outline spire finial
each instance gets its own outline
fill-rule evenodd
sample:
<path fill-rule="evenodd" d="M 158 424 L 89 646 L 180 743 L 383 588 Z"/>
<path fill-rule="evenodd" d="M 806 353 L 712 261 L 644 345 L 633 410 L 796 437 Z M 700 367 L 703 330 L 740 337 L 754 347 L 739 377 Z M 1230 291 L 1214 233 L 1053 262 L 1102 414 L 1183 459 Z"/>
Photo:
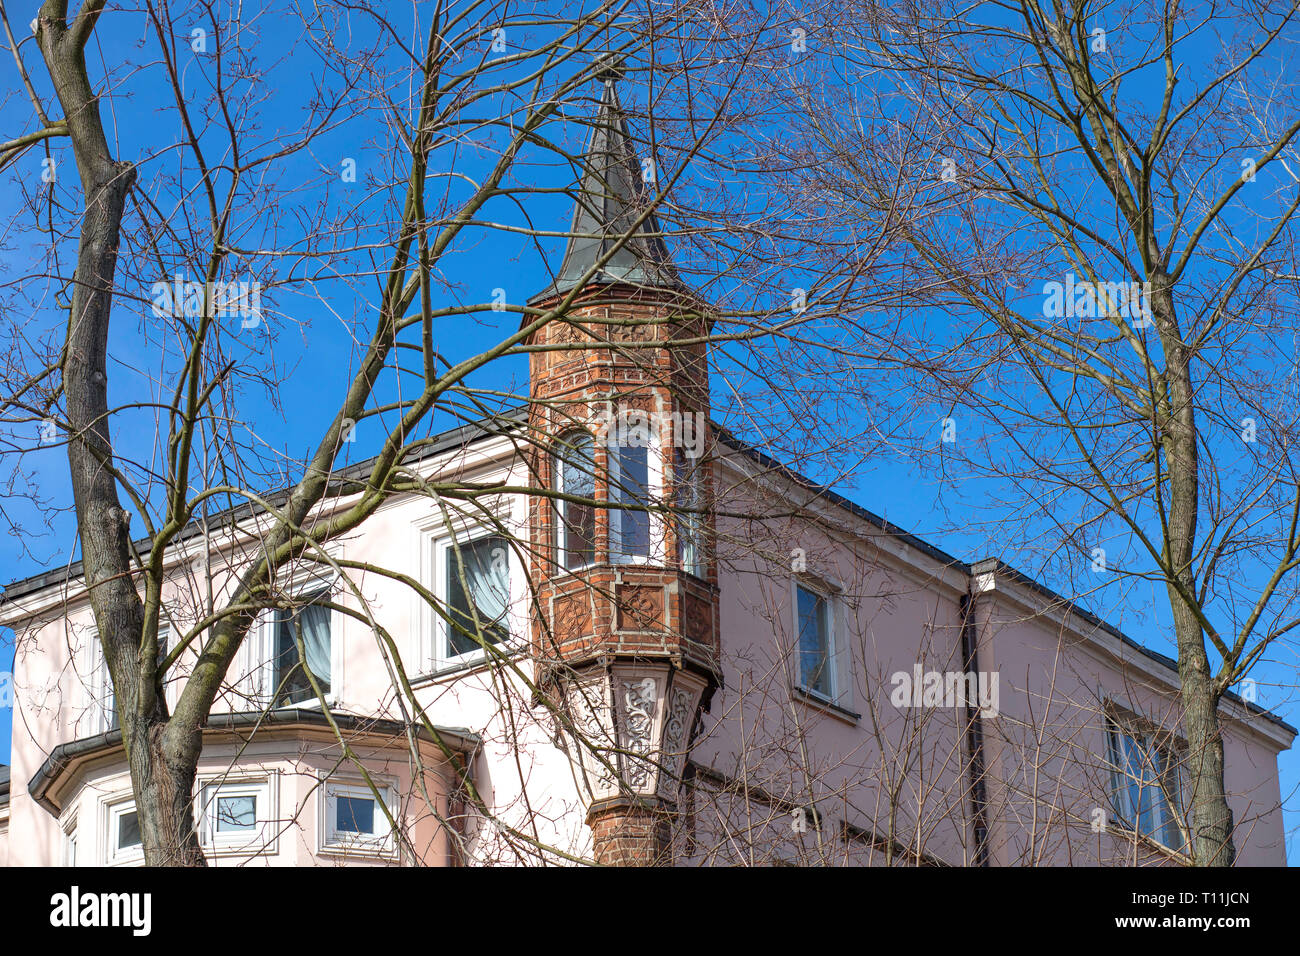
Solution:
<path fill-rule="evenodd" d="M 596 78 L 608 86 L 615 84 L 623 77 L 625 71 L 624 66 L 624 59 L 621 55 L 605 53 L 597 59 L 597 67 Z"/>

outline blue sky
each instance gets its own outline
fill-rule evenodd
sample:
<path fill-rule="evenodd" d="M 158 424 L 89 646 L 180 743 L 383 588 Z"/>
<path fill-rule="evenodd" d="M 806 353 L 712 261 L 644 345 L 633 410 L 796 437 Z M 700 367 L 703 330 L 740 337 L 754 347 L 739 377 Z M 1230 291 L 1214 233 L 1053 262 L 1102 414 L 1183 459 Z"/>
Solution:
<path fill-rule="evenodd" d="M 280 457 L 303 458 L 332 416 L 355 358 L 355 326 L 365 327 L 375 283 L 321 278 L 311 283 L 277 263 L 265 273 L 284 283 L 267 293 L 267 322 L 247 336 L 233 329 L 222 344 L 231 358 L 262 367 L 274 364 L 281 385 L 272 394 L 248 380 L 240 395 L 239 417 L 255 429 L 268 472 Z M 1006 551 L 1008 538 L 965 519 L 987 515 L 988 482 L 956 473 L 941 481 L 933 467 L 918 470 L 916 459 L 882 444 L 843 462 L 826 453 L 800 463 L 816 480 L 830 481 L 848 471 L 851 477 L 834 483 L 837 491 L 963 560 L 997 556 L 1031 574 L 1039 574 L 1036 555 Z M 395 144 L 390 132 L 364 116 L 323 134 L 305 151 L 277 167 L 284 202 L 269 217 L 251 195 L 246 236 L 278 229 L 281 244 L 292 245 L 294 214 L 310 210 L 321 195 L 329 217 L 355 215 L 357 240 L 379 236 L 393 204 L 387 177 Z M 564 240 L 546 236 L 534 242 L 512 232 L 473 229 L 449 257 L 439 300 L 448 304 L 488 303 L 497 287 L 515 304 L 548 285 Z M 29 452 L 20 463 L 44 497 L 63 508 L 42 518 L 15 499 L 4 500 L 7 513 L 36 533 L 0 538 L 0 581 L 15 580 L 70 560 L 77 550 L 63 450 L 43 449 Z M 141 163 L 143 189 L 169 196 L 164 174 L 194 175 L 179 156 L 169 98 L 155 70 L 133 76 L 114 71 L 123 85 L 110 122 L 110 144 L 116 155 Z M 144 306 L 122 302 L 112 332 L 110 377 L 115 401 L 157 401 L 168 389 L 177 358 Z M 279 15 L 265 14 L 255 20 L 258 62 L 275 93 L 274 109 L 259 106 L 264 137 L 287 135 L 311 98 L 321 71 L 307 59 L 281 58 L 276 39 Z M 1171 657 L 1175 655 L 1164 593 L 1148 583 L 1096 592 L 1083 602 L 1140 642 Z M 438 321 L 437 349 L 457 358 L 483 349 L 517 326 L 517 313 L 484 311 Z M 714 375 L 715 417 L 753 439 L 753 422 L 737 409 L 731 386 L 753 396 L 760 388 L 742 369 L 745 354 L 720 355 Z M 1299 725 L 1300 709 L 1293 698 L 1294 660 L 1267 661 L 1257 672 L 1260 703 Z M 570 201 L 562 194 L 529 197 L 526 216 L 504 201 L 493 208 L 500 221 L 558 231 L 567 227 Z M 156 461 L 154 416 L 142 410 L 119 417 L 113 435 L 127 458 Z M 140 18 L 126 14 L 105 16 L 95 56 L 136 55 L 146 29 Z M 530 153 L 516 175 L 519 184 L 540 183 L 559 189 L 571 184 L 573 169 L 552 155 Z M 25 193 L 38 192 L 41 152 L 32 150 L 9 176 L 19 187 L 0 195 L 0 216 L 13 217 Z M 474 380 L 477 386 L 526 395 L 526 364 L 521 357 L 502 360 Z M 10 237 L 2 259 L 9 275 L 35 269 L 40 255 L 21 238 Z M 0 130 L 26 130 L 32 120 L 25 99 L 12 97 L 0 105 Z M 1293 751 L 1281 756 L 1282 790 L 1287 807 L 1300 808 L 1290 794 L 1300 782 L 1300 755 Z M 200 96 L 210 62 L 181 46 L 187 84 Z M 79 192 L 70 181 L 71 158 L 64 141 L 54 141 L 53 155 L 70 180 L 55 186 L 65 201 L 75 207 Z M 32 328 L 48 333 L 58 328 L 59 316 L 44 300 L 33 305 Z M 346 456 L 355 461 L 372 451 L 378 431 L 363 424 Z M 939 408 L 918 408 L 910 428 L 938 436 Z M 574 152 L 586 134 L 578 122 L 552 130 Z M 0 763 L 8 760 L 12 712 L 0 709 Z M 1088 585 L 1047 576 L 1044 583 L 1066 594 L 1087 590 Z M 345 183 L 334 173 L 345 159 L 355 159 L 359 182 Z M 12 636 L 0 636 L 0 670 L 12 669 Z M 126 279 L 130 294 L 146 300 L 149 274 Z M 10 10 L 12 22 L 25 24 L 36 4 L 21 4 Z M 219 153 L 223 143 L 218 129 L 201 133 L 204 144 Z M 455 423 L 445 414 L 429 424 L 433 432 Z M 354 22 L 358 44 L 366 42 L 368 26 Z M 459 158 L 468 170 L 482 170 L 482 160 Z M 773 453 L 797 440 L 775 436 Z M 354 266 L 365 261 L 361 253 L 338 257 Z M 1288 829 L 1300 826 L 1300 818 L 1287 809 Z M 319 185 L 319 191 L 293 188 L 294 181 Z M 92 58 L 92 75 L 103 75 L 102 62 Z M 37 67 L 38 90 L 48 92 Z M 592 107 L 575 103 L 574 116 Z M 485 55 L 481 44 L 465 55 Z M 932 314 L 922 321 L 953 321 Z"/>

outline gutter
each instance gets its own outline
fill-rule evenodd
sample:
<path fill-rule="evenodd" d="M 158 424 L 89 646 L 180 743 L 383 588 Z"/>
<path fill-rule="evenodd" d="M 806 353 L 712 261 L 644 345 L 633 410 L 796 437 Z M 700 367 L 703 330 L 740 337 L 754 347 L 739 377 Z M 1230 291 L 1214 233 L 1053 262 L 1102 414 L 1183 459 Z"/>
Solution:
<path fill-rule="evenodd" d="M 973 703 L 966 694 L 967 744 L 969 758 L 968 771 L 970 779 L 971 811 L 975 865 L 979 867 L 989 867 L 987 801 L 985 774 L 986 766 L 982 722 L 978 700 Z M 964 674 L 980 674 L 977 637 L 974 621 L 975 596 L 969 592 L 960 598 L 960 613 L 961 617 L 960 642 Z"/>
<path fill-rule="evenodd" d="M 28 792 L 35 802 L 56 818 L 62 810 L 48 794 L 58 781 L 81 764 L 123 748 L 123 734 L 119 728 L 55 746 L 28 785 Z M 266 712 L 249 712 L 215 715 L 202 729 L 202 734 L 209 735 L 240 730 L 273 729 L 331 729 L 325 715 L 318 710 L 291 708 Z M 332 714 L 339 729 L 376 736 L 405 738 L 410 725 L 400 720 L 370 718 L 344 714 Z M 466 758 L 467 766 L 471 764 L 482 743 L 481 738 L 467 729 L 436 727 L 436 731 L 446 745 Z M 417 735 L 422 740 L 433 743 L 435 738 L 421 728 Z M 6 771 L 4 796 L 7 803 L 8 784 Z"/>

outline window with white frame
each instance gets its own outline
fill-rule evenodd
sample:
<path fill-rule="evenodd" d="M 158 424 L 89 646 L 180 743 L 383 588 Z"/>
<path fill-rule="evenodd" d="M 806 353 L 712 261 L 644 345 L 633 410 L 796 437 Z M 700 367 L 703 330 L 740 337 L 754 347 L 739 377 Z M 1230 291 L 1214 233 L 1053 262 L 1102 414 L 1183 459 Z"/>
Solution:
<path fill-rule="evenodd" d="M 659 480 L 659 463 L 649 426 L 625 425 L 618 429 L 615 440 L 609 449 L 610 515 L 610 560 L 614 563 L 645 563 L 654 556 L 655 522 L 650 508 L 654 504 Z"/>
<path fill-rule="evenodd" d="M 683 449 L 678 449 L 675 454 L 674 473 L 677 542 L 679 566 L 688 573 L 701 578 L 706 572 L 704 554 L 705 517 L 702 510 L 704 506 L 703 483 L 703 467 L 698 458 L 689 454 Z"/>
<path fill-rule="evenodd" d="M 75 866 L 77 862 L 77 820 L 75 815 L 64 824 L 63 832 L 62 865 L 68 867 Z"/>
<path fill-rule="evenodd" d="M 172 637 L 170 625 L 160 624 L 158 630 L 158 649 L 157 664 L 160 668 L 171 649 L 172 643 Z M 177 676 L 174 669 L 164 676 L 164 692 L 169 703 L 174 703 L 179 689 Z"/>
<path fill-rule="evenodd" d="M 107 846 L 109 864 L 137 862 L 143 859 L 143 846 L 138 814 L 133 801 L 126 801 L 108 806 Z"/>
<path fill-rule="evenodd" d="M 1154 732 L 1139 723 L 1108 714 L 1106 721 L 1108 751 L 1111 773 L 1111 803 L 1118 822 L 1128 829 L 1151 838 L 1170 848 L 1177 849 L 1185 845 L 1181 823 L 1182 763 L 1180 751 Z"/>
<path fill-rule="evenodd" d="M 211 782 L 201 787 L 198 814 L 201 837 L 204 843 L 218 851 L 224 848 L 247 848 L 270 849 L 265 844 L 274 838 L 272 823 L 275 815 L 270 784 L 266 778 L 236 780 L 224 779 Z"/>
<path fill-rule="evenodd" d="M 794 641 L 794 680 L 798 691 L 808 699 L 834 705 L 843 716 L 856 718 L 851 656 L 846 627 L 848 619 L 842 593 L 838 585 L 820 578 L 797 577 L 792 580 L 791 600 Z"/>
<path fill-rule="evenodd" d="M 284 589 L 293 596 L 291 607 L 263 610 L 246 636 L 232 671 L 232 692 L 229 705 L 238 710 L 259 710 L 269 707 L 313 707 L 319 702 L 307 674 L 308 668 L 330 703 L 337 702 L 341 672 L 341 649 L 336 639 L 334 615 L 326 603 L 333 600 L 333 589 L 319 578 L 304 576 Z"/>
<path fill-rule="evenodd" d="M 585 431 L 571 432 L 558 441 L 555 454 L 556 468 L 556 489 L 561 497 L 557 501 L 557 558 L 560 565 L 567 570 L 576 570 L 590 565 L 595 559 L 596 509 L 594 504 L 570 499 L 595 499 L 595 478 L 594 439 Z"/>
<path fill-rule="evenodd" d="M 90 669 L 88 679 L 82 682 L 87 696 L 86 711 L 88 723 L 86 732 L 90 735 L 100 734 L 116 728 L 118 723 L 115 694 L 103 646 L 96 631 L 91 631 L 88 636 L 87 657 Z"/>
<path fill-rule="evenodd" d="M 831 596 L 798 581 L 795 585 L 795 622 L 796 626 L 800 685 L 804 690 L 812 692 L 830 701 L 836 698 L 834 619 Z"/>
<path fill-rule="evenodd" d="M 92 632 L 90 650 L 94 662 L 92 676 L 87 689 L 90 695 L 89 706 L 92 733 L 97 734 L 120 728 L 120 721 L 114 689 L 102 642 L 97 633 Z M 161 665 L 166 655 L 170 634 L 169 628 L 161 625 L 158 630 L 158 652 L 157 663 Z"/>
<path fill-rule="evenodd" d="M 276 610 L 270 624 L 272 661 L 271 685 L 274 690 L 274 706 L 288 706 L 317 701 L 318 697 L 310 679 L 314 678 L 322 693 L 328 697 L 332 689 L 333 647 L 330 608 L 318 603 L 329 598 L 327 591 L 304 597 L 300 607 Z"/>
<path fill-rule="evenodd" d="M 436 664 L 440 666 L 462 663 L 484 655 L 486 646 L 506 642 L 510 634 L 511 568 L 511 551 L 509 538 L 496 534 L 485 534 L 474 537 L 462 536 L 452 540 L 444 539 L 435 542 L 439 590 L 445 616 L 437 622 Z"/>
<path fill-rule="evenodd" d="M 329 850 L 384 854 L 391 854 L 395 849 L 395 843 L 384 807 L 395 817 L 394 790 L 391 784 L 376 784 L 380 800 L 364 782 L 337 782 L 327 780 L 321 789 L 322 807 L 321 850 Z"/>

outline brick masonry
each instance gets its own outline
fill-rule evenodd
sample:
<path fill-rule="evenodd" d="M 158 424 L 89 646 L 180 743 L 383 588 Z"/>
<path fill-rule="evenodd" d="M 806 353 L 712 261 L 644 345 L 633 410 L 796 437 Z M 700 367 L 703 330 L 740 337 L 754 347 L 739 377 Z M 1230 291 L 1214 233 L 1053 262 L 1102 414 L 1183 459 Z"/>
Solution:
<path fill-rule="evenodd" d="M 532 336 L 528 344 L 543 348 L 531 355 L 530 470 L 539 487 L 555 488 L 554 447 L 568 433 L 582 427 L 595 437 L 595 499 L 607 500 L 609 487 L 603 427 L 629 413 L 645 413 L 657 422 L 677 422 L 687 414 L 709 422 L 707 335 L 709 326 L 699 302 L 672 293 L 603 286 L 589 291 L 560 319 L 553 320 Z M 532 556 L 529 573 L 538 598 L 532 630 L 539 684 L 546 686 L 556 669 L 581 672 L 613 659 L 663 660 L 705 676 L 716 687 L 720 652 L 716 567 L 712 559 L 714 528 L 712 514 L 702 520 L 704 564 L 699 577 L 678 566 L 677 523 L 661 513 L 662 534 L 653 542 L 664 560 L 657 564 L 614 564 L 609 561 L 610 511 L 595 510 L 595 563 L 574 573 L 559 565 L 556 502 L 540 495 L 531 502 Z M 623 805 L 594 810 L 589 818 L 597 861 L 614 865 L 650 865 L 665 862 L 668 822 L 667 809 Z M 665 499 L 673 500 L 673 470 L 679 439 L 667 426 L 657 431 Z M 700 489 L 706 507 L 712 493 L 711 438 L 705 424 Z"/>

